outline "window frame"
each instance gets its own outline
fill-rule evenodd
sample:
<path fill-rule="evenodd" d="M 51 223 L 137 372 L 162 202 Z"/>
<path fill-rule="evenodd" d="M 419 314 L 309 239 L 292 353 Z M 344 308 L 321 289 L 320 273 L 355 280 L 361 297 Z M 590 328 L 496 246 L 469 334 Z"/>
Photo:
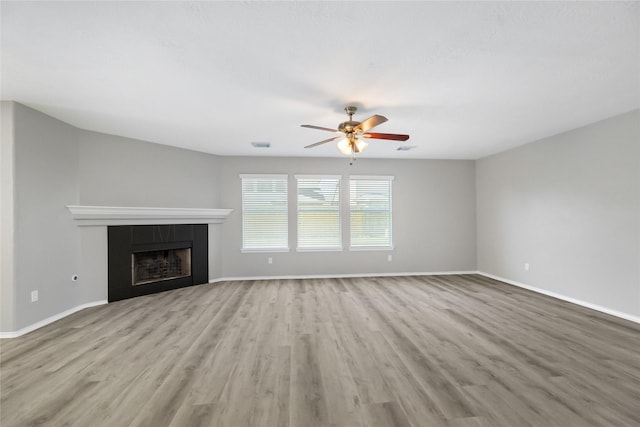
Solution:
<path fill-rule="evenodd" d="M 349 183 L 348 211 L 349 231 L 349 251 L 391 251 L 395 249 L 393 237 L 393 182 L 396 176 L 388 175 L 351 175 L 348 177 Z M 352 196 L 351 192 L 352 188 L 352 181 L 366 181 L 364 180 L 375 181 L 387 181 L 389 184 L 389 195 L 388 199 L 389 213 L 389 245 L 361 245 L 355 246 L 353 245 L 352 208 Z"/>
<path fill-rule="evenodd" d="M 289 178 L 288 174 L 239 174 L 241 181 L 241 208 L 242 212 L 241 225 L 241 253 L 290 252 L 289 237 Z M 273 181 L 280 180 L 284 181 L 285 187 L 285 221 L 286 225 L 285 230 L 285 238 L 286 246 L 260 247 L 245 247 L 245 195 L 244 180 L 246 179 L 257 180 L 271 180 Z"/>
<path fill-rule="evenodd" d="M 344 250 L 343 239 L 343 205 L 343 196 L 342 175 L 336 175 L 324 174 L 320 175 L 296 174 L 294 176 L 296 184 L 296 252 L 340 252 Z M 335 246 L 300 246 L 300 207 L 299 184 L 301 180 L 324 180 L 337 180 L 338 189 L 337 194 L 339 199 L 337 203 L 337 211 L 338 219 L 337 224 L 338 228 L 337 232 L 339 243 Z"/>

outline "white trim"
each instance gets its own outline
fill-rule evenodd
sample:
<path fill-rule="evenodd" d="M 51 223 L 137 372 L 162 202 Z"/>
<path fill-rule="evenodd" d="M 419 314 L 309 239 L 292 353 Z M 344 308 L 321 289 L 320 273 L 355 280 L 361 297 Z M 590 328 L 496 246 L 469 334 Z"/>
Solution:
<path fill-rule="evenodd" d="M 396 176 L 391 176 L 365 175 L 349 175 L 349 179 L 364 180 L 382 180 L 393 181 L 395 177 Z"/>
<path fill-rule="evenodd" d="M 239 174 L 239 177 L 242 179 L 288 179 L 288 174 Z"/>
<path fill-rule="evenodd" d="M 361 273 L 308 275 L 291 275 L 269 276 L 226 277 L 218 278 L 209 280 L 209 283 L 215 283 L 227 281 L 260 280 L 291 279 L 321 279 L 344 278 L 360 278 L 377 277 L 410 276 L 423 276 L 446 275 L 460 275 L 477 274 L 477 271 L 441 271 L 439 272 L 397 272 L 389 273 L 385 272 L 375 273 Z"/>
<path fill-rule="evenodd" d="M 314 175 L 296 174 L 294 176 L 296 180 L 301 179 L 335 179 L 342 180 L 342 175 Z"/>
<path fill-rule="evenodd" d="M 209 280 L 209 283 L 215 283 L 227 281 L 258 280 L 295 279 L 354 278 L 402 276 L 421 276 L 444 275 L 462 275 L 477 274 L 515 286 L 562 300 L 620 318 L 631 321 L 636 323 L 640 323 L 640 317 L 576 299 L 542 289 L 530 286 L 514 281 L 480 271 L 441 271 L 439 272 L 406 272 L 384 273 L 341 274 L 315 275 L 292 275 L 270 276 L 227 277 L 218 278 Z"/>
<path fill-rule="evenodd" d="M 413 272 L 342 274 L 316 275 L 293 275 L 271 276 L 227 277 L 217 278 L 208 280 L 210 284 L 228 281 L 257 280 L 292 279 L 304 279 L 376 277 L 405 276 L 459 275 L 477 274 L 489 278 L 511 285 L 556 298 L 565 301 L 640 324 L 640 317 L 614 310 L 535 287 L 480 271 L 440 271 L 438 272 Z M 94 302 L 83 304 L 73 308 L 69 309 L 14 332 L 0 332 L 0 339 L 5 339 L 18 337 L 38 329 L 86 308 L 107 304 L 108 300 L 100 300 Z"/>
<path fill-rule="evenodd" d="M 220 223 L 227 219 L 233 209 L 174 208 L 152 207 L 127 207 L 105 206 L 89 206 L 67 205 L 66 207 L 77 221 L 79 226 L 112 225 L 164 224 L 187 224 Z"/>
<path fill-rule="evenodd" d="M 107 304 L 107 299 L 93 302 L 80 305 L 47 318 L 14 332 L 0 332 L 0 339 L 18 337 L 28 333 L 45 326 L 70 315 L 86 308 Z"/>
<path fill-rule="evenodd" d="M 241 248 L 240 252 L 243 253 L 285 253 L 290 252 L 290 250 L 287 246 L 286 248 Z"/>
<path fill-rule="evenodd" d="M 578 305 L 601 312 L 617 317 L 637 323 L 640 323 L 640 317 L 629 314 L 584 301 L 546 290 L 527 285 L 519 282 L 504 278 L 480 271 L 478 271 L 477 274 L 518 287 L 555 298 Z"/>
<path fill-rule="evenodd" d="M 391 246 L 354 246 L 356 247 L 351 246 L 349 247 L 349 251 L 392 251 L 395 249 L 393 245 Z"/>
<path fill-rule="evenodd" d="M 296 252 L 339 252 L 343 251 L 343 246 L 335 246 L 333 247 L 304 247 L 302 248 L 298 247 L 296 248 Z"/>

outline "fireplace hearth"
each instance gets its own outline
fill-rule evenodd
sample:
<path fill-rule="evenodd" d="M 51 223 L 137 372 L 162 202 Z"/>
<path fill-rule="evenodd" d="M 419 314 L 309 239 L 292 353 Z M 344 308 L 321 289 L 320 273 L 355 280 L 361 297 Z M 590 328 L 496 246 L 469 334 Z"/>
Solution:
<path fill-rule="evenodd" d="M 151 225 L 108 226 L 108 298 L 110 302 L 124 299 L 208 282 L 208 226 L 204 224 Z"/>

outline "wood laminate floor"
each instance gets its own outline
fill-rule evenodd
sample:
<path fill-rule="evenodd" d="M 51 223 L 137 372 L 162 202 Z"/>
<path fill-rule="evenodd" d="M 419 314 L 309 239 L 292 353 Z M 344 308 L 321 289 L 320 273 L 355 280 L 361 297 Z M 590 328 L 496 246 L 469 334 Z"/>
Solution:
<path fill-rule="evenodd" d="M 230 282 L 187 288 L 87 309 L 24 336 L 1 341 L 1 427 L 41 425 L 60 426 L 271 426 L 412 426 L 417 427 L 640 426 L 640 325 L 474 275 Z"/>

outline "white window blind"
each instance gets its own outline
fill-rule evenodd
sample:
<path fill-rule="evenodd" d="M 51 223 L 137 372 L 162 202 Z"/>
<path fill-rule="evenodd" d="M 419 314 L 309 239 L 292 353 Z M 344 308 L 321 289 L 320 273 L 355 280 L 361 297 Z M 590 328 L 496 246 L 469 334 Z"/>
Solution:
<path fill-rule="evenodd" d="M 340 176 L 307 176 L 297 175 L 297 218 L 298 250 L 342 250 L 340 207 Z"/>
<path fill-rule="evenodd" d="M 242 182 L 243 237 L 242 246 L 243 251 L 278 250 L 288 250 L 288 194 L 287 175 L 244 175 L 240 175 Z"/>
<path fill-rule="evenodd" d="M 392 248 L 392 176 L 351 176 L 349 185 L 350 191 L 350 245 L 351 249 L 366 248 Z"/>

